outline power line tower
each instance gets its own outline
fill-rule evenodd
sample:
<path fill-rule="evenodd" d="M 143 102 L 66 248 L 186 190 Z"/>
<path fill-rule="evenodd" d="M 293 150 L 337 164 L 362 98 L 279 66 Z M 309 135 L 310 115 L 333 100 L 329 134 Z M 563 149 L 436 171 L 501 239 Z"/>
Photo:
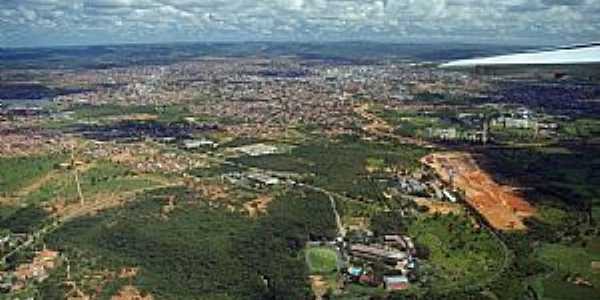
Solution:
<path fill-rule="evenodd" d="M 75 180 L 78 196 L 80 200 L 80 204 L 84 206 L 84 199 L 83 195 L 79 178 L 79 171 L 77 167 L 77 162 L 75 158 L 75 146 L 71 144 L 71 166 L 73 169 Z"/>

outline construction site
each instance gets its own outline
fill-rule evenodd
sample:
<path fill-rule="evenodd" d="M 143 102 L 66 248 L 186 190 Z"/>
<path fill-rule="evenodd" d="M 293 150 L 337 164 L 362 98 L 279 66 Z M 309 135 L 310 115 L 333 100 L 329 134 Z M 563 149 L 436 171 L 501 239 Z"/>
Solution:
<path fill-rule="evenodd" d="M 501 230 L 521 230 L 527 228 L 522 220 L 535 214 L 535 208 L 525 201 L 523 197 L 516 192 L 514 187 L 501 185 L 494 181 L 491 176 L 479 167 L 472 154 L 457 152 L 446 152 L 444 153 L 435 153 L 422 158 L 421 162 L 434 170 L 439 177 L 453 188 L 464 193 L 466 202 L 481 214 L 493 228 Z"/>

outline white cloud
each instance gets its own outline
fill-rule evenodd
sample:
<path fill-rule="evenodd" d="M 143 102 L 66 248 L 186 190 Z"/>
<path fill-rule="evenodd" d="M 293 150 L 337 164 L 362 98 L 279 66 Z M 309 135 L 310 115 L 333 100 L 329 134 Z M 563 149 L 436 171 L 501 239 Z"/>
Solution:
<path fill-rule="evenodd" d="M 0 24 L 5 34 L 12 36 L 27 32 L 36 33 L 29 36 L 51 36 L 58 42 L 73 43 L 90 29 L 99 30 L 132 41 L 152 42 L 156 35 L 151 29 L 161 30 L 159 40 L 197 40 L 201 37 L 215 39 L 235 37 L 241 39 L 344 39 L 367 38 L 396 41 L 408 38 L 424 39 L 434 36 L 460 41 L 485 41 L 491 39 L 537 42 L 583 42 L 597 39 L 600 31 L 600 0 L 266 0 L 262 1 L 248 0 L 2 0 L 0 4 Z M 22 44 L 36 44 L 40 41 L 26 40 Z M 6 46 L 11 44 L 0 40 L 0 46 Z M 99 35 L 97 43 L 101 43 L 103 35 Z"/>

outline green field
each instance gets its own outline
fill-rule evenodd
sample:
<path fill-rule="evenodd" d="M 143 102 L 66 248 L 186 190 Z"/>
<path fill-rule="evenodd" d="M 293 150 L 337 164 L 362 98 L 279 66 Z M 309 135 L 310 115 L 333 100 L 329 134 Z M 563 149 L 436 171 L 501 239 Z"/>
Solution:
<path fill-rule="evenodd" d="M 394 132 L 399 135 L 413 137 L 420 137 L 422 138 L 427 137 L 427 128 L 446 128 L 453 125 L 447 122 L 443 122 L 438 116 L 424 116 L 414 112 L 385 110 L 378 113 L 387 122 L 395 127 Z"/>
<path fill-rule="evenodd" d="M 561 273 L 572 274 L 577 274 L 587 279 L 595 286 L 600 286 L 600 272 L 591 268 L 592 261 L 600 261 L 600 251 L 590 246 L 586 247 L 570 246 L 559 244 L 544 244 L 537 253 L 539 260 Z"/>
<path fill-rule="evenodd" d="M 181 121 L 186 116 L 190 114 L 189 110 L 186 106 L 176 105 L 165 106 L 135 105 L 124 106 L 111 104 L 104 104 L 102 105 L 78 105 L 73 107 L 74 115 L 75 119 L 90 120 L 95 120 L 110 117 L 121 116 L 129 114 L 141 114 L 141 113 L 157 115 L 160 122 L 172 122 Z"/>
<path fill-rule="evenodd" d="M 305 252 L 307 262 L 311 273 L 320 274 L 327 274 L 333 272 L 337 269 L 337 255 L 336 251 L 330 248 L 324 247 L 308 247 Z"/>
<path fill-rule="evenodd" d="M 417 239 L 416 241 L 428 247 L 431 253 L 428 262 L 433 269 L 431 286 L 435 289 L 449 289 L 454 288 L 461 289 L 465 287 L 484 283 L 499 271 L 504 261 L 504 255 L 501 244 L 487 230 L 475 230 L 470 222 L 459 216 L 446 215 L 448 216 L 421 217 L 409 225 L 409 234 Z"/>
<path fill-rule="evenodd" d="M 32 183 L 35 179 L 40 177 L 52 170 L 55 166 L 65 160 L 66 157 L 62 155 L 50 155 L 48 156 L 36 156 L 0 158 L 0 195 L 9 195 L 15 193 L 20 189 Z"/>
<path fill-rule="evenodd" d="M 562 274 L 558 273 L 552 273 L 549 277 L 540 279 L 542 288 L 540 289 L 541 299 L 546 300 L 570 300 L 593 299 L 597 299 L 600 294 L 600 291 L 596 288 L 591 288 L 582 286 L 578 286 L 572 283 L 567 282 Z"/>
<path fill-rule="evenodd" d="M 10 229 L 15 232 L 30 232 L 45 222 L 48 213 L 39 207 L 44 204 L 59 199 L 69 203 L 79 201 L 75 179 L 73 171 L 68 169 L 59 169 L 51 180 L 46 181 L 37 188 L 22 196 L 18 205 L 4 206 L 0 212 L 0 226 Z M 106 197 L 121 196 L 125 193 L 131 192 L 158 185 L 154 178 L 134 175 L 127 168 L 105 161 L 98 161 L 89 169 L 80 174 L 81 189 L 85 200 L 95 201 L 94 197 L 101 195 Z"/>
<path fill-rule="evenodd" d="M 100 193 L 116 194 L 138 189 L 151 186 L 155 184 L 152 180 L 142 176 L 137 176 L 126 168 L 106 161 L 97 161 L 90 169 L 83 172 L 80 176 L 80 181 L 82 193 L 85 198 L 92 197 Z M 53 199 L 60 198 L 69 201 L 76 201 L 78 197 L 76 183 L 72 170 L 63 170 L 57 180 L 53 180 L 40 187 L 37 191 L 30 193 L 26 199 L 28 203 L 42 203 Z"/>

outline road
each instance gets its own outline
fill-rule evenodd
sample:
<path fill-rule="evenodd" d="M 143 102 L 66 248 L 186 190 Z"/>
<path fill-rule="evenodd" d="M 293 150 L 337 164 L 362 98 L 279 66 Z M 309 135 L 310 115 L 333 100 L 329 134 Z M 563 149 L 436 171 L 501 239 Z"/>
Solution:
<path fill-rule="evenodd" d="M 54 222 L 51 224 L 43 227 L 39 230 L 32 234 L 28 236 L 27 240 L 25 242 L 18 246 L 10 252 L 3 256 L 0 260 L 4 265 L 8 258 L 29 247 L 37 240 L 44 236 L 44 235 L 56 230 L 59 226 L 58 222 Z"/>

